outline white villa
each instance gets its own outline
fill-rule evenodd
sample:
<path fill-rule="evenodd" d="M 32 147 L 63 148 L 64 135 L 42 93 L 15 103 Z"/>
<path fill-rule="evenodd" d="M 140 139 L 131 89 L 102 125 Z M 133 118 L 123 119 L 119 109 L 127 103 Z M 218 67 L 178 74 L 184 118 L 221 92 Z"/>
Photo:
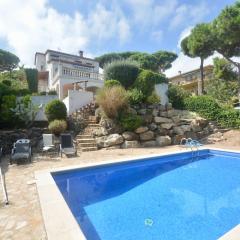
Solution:
<path fill-rule="evenodd" d="M 103 80 L 99 72 L 99 63 L 93 59 L 87 58 L 83 56 L 83 51 L 79 51 L 79 55 L 74 55 L 52 50 L 48 50 L 44 53 L 37 52 L 35 55 L 35 65 L 38 71 L 38 88 L 39 92 L 43 91 L 56 90 L 58 94 L 59 99 L 63 100 L 65 98 L 69 96 L 69 90 L 80 90 L 95 93 L 97 88 L 101 88 L 103 85 Z"/>

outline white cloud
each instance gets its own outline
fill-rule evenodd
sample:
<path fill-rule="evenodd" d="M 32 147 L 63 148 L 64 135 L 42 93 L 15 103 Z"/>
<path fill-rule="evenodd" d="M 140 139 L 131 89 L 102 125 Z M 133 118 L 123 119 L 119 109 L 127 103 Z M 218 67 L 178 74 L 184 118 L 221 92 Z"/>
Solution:
<path fill-rule="evenodd" d="M 203 19 L 209 12 L 209 8 L 205 2 L 203 1 L 196 5 L 183 4 L 178 6 L 176 9 L 169 28 L 171 29 L 175 29 L 175 28 L 183 25 L 190 22 L 191 24 L 195 24 L 203 20 Z"/>
<path fill-rule="evenodd" d="M 50 7 L 47 0 L 27 0 L 23 1 L 19 0 L 0 0 L 0 37 L 6 40 L 9 46 L 21 59 L 24 64 L 31 65 L 33 64 L 34 53 L 37 51 L 44 51 L 47 49 L 59 49 L 71 53 L 76 53 L 80 49 L 87 50 L 92 42 L 96 43 L 110 39 L 115 37 L 119 37 L 119 42 L 122 43 L 128 41 L 131 37 L 131 30 L 127 20 L 122 13 L 121 10 L 116 7 L 107 10 L 103 5 L 99 4 L 84 18 L 80 12 L 76 12 L 73 16 L 61 13 Z"/>

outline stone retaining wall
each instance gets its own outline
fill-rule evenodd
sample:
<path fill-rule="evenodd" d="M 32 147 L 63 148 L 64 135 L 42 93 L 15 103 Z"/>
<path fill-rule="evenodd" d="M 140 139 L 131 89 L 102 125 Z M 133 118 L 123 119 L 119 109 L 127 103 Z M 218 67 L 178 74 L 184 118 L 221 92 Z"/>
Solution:
<path fill-rule="evenodd" d="M 8 130 L 0 131 L 0 147 L 4 148 L 3 149 L 3 153 L 7 154 L 11 153 L 11 150 L 13 146 L 14 142 L 17 142 L 15 141 L 22 138 L 26 138 L 31 140 L 31 144 L 33 148 L 34 151 L 38 151 L 40 145 L 42 141 L 42 136 L 44 129 L 40 128 L 32 127 L 34 128 L 19 130 L 12 130 L 6 131 Z"/>
<path fill-rule="evenodd" d="M 98 148 L 125 148 L 167 146 L 173 144 L 179 144 L 182 138 L 200 139 L 210 134 L 214 131 L 214 127 L 209 124 L 208 120 L 202 118 L 195 114 L 188 111 L 178 110 L 173 109 L 169 103 L 167 106 L 160 105 L 136 106 L 130 111 L 134 112 L 142 117 L 144 124 L 133 132 L 124 131 L 111 120 L 102 118 L 100 121 L 101 128 L 94 133 Z M 99 109 L 97 109 L 95 114 L 99 114 Z"/>

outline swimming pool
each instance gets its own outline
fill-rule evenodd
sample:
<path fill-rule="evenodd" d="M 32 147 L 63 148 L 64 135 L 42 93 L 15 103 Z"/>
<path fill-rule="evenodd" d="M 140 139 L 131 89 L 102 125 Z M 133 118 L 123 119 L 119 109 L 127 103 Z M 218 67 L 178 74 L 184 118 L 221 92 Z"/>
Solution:
<path fill-rule="evenodd" d="M 192 240 L 210 240 L 217 239 L 240 223 L 240 154 L 236 153 L 212 150 L 200 150 L 193 158 L 191 152 L 180 153 L 128 162 L 112 164 L 52 173 L 54 179 L 65 200 L 86 238 L 90 240 L 134 239 L 143 240 Z"/>

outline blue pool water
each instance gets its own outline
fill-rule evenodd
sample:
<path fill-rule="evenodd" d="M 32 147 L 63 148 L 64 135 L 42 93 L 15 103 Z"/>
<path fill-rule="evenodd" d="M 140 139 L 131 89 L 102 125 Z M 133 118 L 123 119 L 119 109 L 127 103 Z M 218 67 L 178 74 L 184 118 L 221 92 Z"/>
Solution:
<path fill-rule="evenodd" d="M 130 162 L 54 173 L 52 174 L 54 179 L 79 225 L 88 240 L 130 240 L 134 239 L 141 240 L 215 240 L 240 223 L 240 154 L 210 150 L 200 150 L 199 157 L 193 158 L 191 153 L 174 154 L 162 157 L 157 157 Z"/>

